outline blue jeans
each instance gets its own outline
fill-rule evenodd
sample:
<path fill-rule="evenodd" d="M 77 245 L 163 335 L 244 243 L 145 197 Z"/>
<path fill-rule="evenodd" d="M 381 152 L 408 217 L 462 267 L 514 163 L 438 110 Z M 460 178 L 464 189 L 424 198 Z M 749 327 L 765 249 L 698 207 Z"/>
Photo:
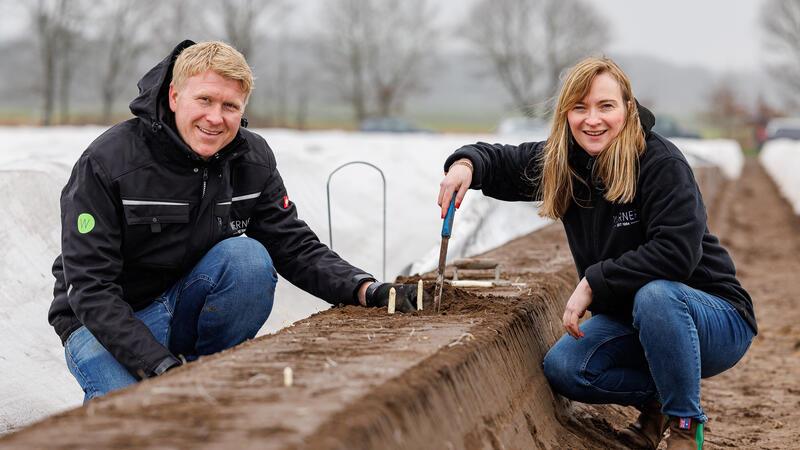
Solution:
<path fill-rule="evenodd" d="M 643 286 L 635 295 L 632 323 L 613 316 L 599 314 L 580 324 L 586 336 L 578 341 L 566 334 L 547 352 L 543 363 L 545 376 L 554 390 L 567 398 L 585 403 L 641 406 L 651 400 L 661 401 L 663 413 L 674 417 L 691 418 L 704 422 L 708 419 L 701 408 L 700 380 L 721 373 L 736 364 L 750 346 L 755 333 L 734 308 L 722 299 L 677 282 L 658 280 Z"/>
<path fill-rule="evenodd" d="M 214 246 L 185 277 L 181 279 L 150 305 L 135 314 L 150 330 L 158 341 L 176 355 L 183 355 L 188 361 L 227 349 L 255 336 L 271 312 L 277 277 L 271 258 L 265 248 L 257 241 L 244 237 L 228 238 Z M 85 401 L 138 382 L 94 337 L 84 325 L 72 333 L 65 343 L 65 355 L 68 367 L 85 393 Z"/>

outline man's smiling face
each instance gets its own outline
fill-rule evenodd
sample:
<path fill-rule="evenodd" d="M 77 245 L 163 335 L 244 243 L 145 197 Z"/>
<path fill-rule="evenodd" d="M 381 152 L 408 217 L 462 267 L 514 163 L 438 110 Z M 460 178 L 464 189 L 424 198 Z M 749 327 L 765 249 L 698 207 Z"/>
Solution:
<path fill-rule="evenodd" d="M 169 105 L 175 116 L 177 130 L 186 144 L 203 159 L 208 159 L 232 141 L 238 132 L 246 101 L 246 95 L 243 91 L 239 82 L 222 76 L 211 70 L 187 78 L 179 87 L 170 83 L 169 96 Z"/>

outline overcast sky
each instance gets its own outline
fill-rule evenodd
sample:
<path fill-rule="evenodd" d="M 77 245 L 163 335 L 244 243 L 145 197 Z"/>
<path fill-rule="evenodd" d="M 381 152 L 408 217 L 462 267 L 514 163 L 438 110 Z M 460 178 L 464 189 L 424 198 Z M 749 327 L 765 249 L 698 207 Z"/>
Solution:
<path fill-rule="evenodd" d="M 766 0 L 675 0 L 663 1 L 641 0 L 603 0 L 594 2 L 611 23 L 614 35 L 610 51 L 629 53 L 644 53 L 663 58 L 675 63 L 703 65 L 716 71 L 741 70 L 757 70 L 760 63 L 761 35 L 759 24 L 760 9 Z"/>

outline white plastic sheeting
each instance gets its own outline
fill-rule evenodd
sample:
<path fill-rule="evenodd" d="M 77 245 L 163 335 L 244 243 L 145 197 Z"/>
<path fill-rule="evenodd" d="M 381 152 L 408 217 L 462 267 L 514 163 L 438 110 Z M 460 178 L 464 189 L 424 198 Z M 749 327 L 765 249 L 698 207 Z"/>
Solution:
<path fill-rule="evenodd" d="M 739 144 L 735 140 L 725 139 L 708 139 L 704 140 L 698 139 L 672 138 L 671 141 L 688 157 L 697 157 L 719 167 L 727 179 L 735 179 L 739 177 L 744 165 L 744 157 Z"/>
<path fill-rule="evenodd" d="M 781 193 L 793 207 L 795 213 L 800 215 L 800 142 L 786 139 L 779 139 L 781 140 L 770 141 L 766 143 L 761 152 L 759 158 L 762 165 L 776 183 Z"/>

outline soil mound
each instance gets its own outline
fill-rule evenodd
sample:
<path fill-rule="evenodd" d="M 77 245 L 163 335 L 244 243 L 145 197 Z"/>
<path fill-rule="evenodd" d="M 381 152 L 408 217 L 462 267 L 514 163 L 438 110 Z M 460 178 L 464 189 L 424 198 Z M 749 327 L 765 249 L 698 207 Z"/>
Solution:
<path fill-rule="evenodd" d="M 569 422 L 579 420 L 566 401 L 553 397 L 540 369 L 544 353 L 561 333 L 558 319 L 562 305 L 576 283 L 574 269 L 558 225 L 515 241 L 488 256 L 499 259 L 507 269 L 502 277 L 528 286 L 473 290 L 446 288 L 442 314 L 434 315 L 429 309 L 410 314 L 389 315 L 383 310 L 344 306 L 320 313 L 274 335 L 258 338 L 229 351 L 215 355 L 39 423 L 1 440 L 0 445 L 11 448 L 79 448 L 90 444 L 105 448 L 135 447 L 280 448 L 495 448 L 614 447 L 611 435 L 592 421 L 577 435 Z M 284 385 L 283 370 L 292 367 L 294 383 L 290 388 Z M 433 283 L 425 289 L 429 305 Z"/>
<path fill-rule="evenodd" d="M 180 448 L 373 449 L 623 448 L 614 433 L 632 419 L 635 412 L 621 407 L 578 405 L 553 395 L 542 374 L 541 361 L 546 351 L 561 334 L 560 318 L 564 302 L 578 280 L 560 225 L 553 225 L 482 255 L 499 261 L 503 267 L 502 278 L 522 285 L 475 289 L 446 288 L 442 315 L 433 315 L 429 308 L 417 313 L 388 315 L 384 310 L 344 307 L 322 312 L 274 335 L 262 337 L 57 416 L 0 439 L 2 448 L 151 448 L 176 447 Z M 708 382 L 704 392 L 711 416 L 708 448 L 731 446 L 756 448 L 767 433 L 743 428 L 749 410 L 767 417 L 753 402 L 768 399 L 767 407 L 779 414 L 771 424 L 782 436 L 769 441 L 769 448 L 790 448 L 797 440 L 798 391 L 788 378 L 770 388 L 768 383 L 755 382 L 763 369 L 785 367 L 797 380 L 796 307 L 788 320 L 766 305 L 771 291 L 750 274 L 786 284 L 786 277 L 753 268 L 766 257 L 780 256 L 787 265 L 799 244 L 757 247 L 749 233 L 749 211 L 733 208 L 717 173 L 701 174 L 706 202 L 731 241 L 746 287 L 753 290 L 763 331 L 743 366 L 721 376 L 722 383 Z M 759 187 L 750 200 L 775 208 L 784 208 L 764 201 Z M 786 333 L 771 331 L 770 321 L 786 321 Z M 284 369 L 292 368 L 293 385 L 284 385 Z M 773 356 L 769 342 L 776 341 L 782 354 Z M 432 282 L 426 286 L 427 307 L 431 305 Z M 780 399 L 790 400 L 781 411 Z M 781 311 L 792 309 L 784 300 Z"/>

